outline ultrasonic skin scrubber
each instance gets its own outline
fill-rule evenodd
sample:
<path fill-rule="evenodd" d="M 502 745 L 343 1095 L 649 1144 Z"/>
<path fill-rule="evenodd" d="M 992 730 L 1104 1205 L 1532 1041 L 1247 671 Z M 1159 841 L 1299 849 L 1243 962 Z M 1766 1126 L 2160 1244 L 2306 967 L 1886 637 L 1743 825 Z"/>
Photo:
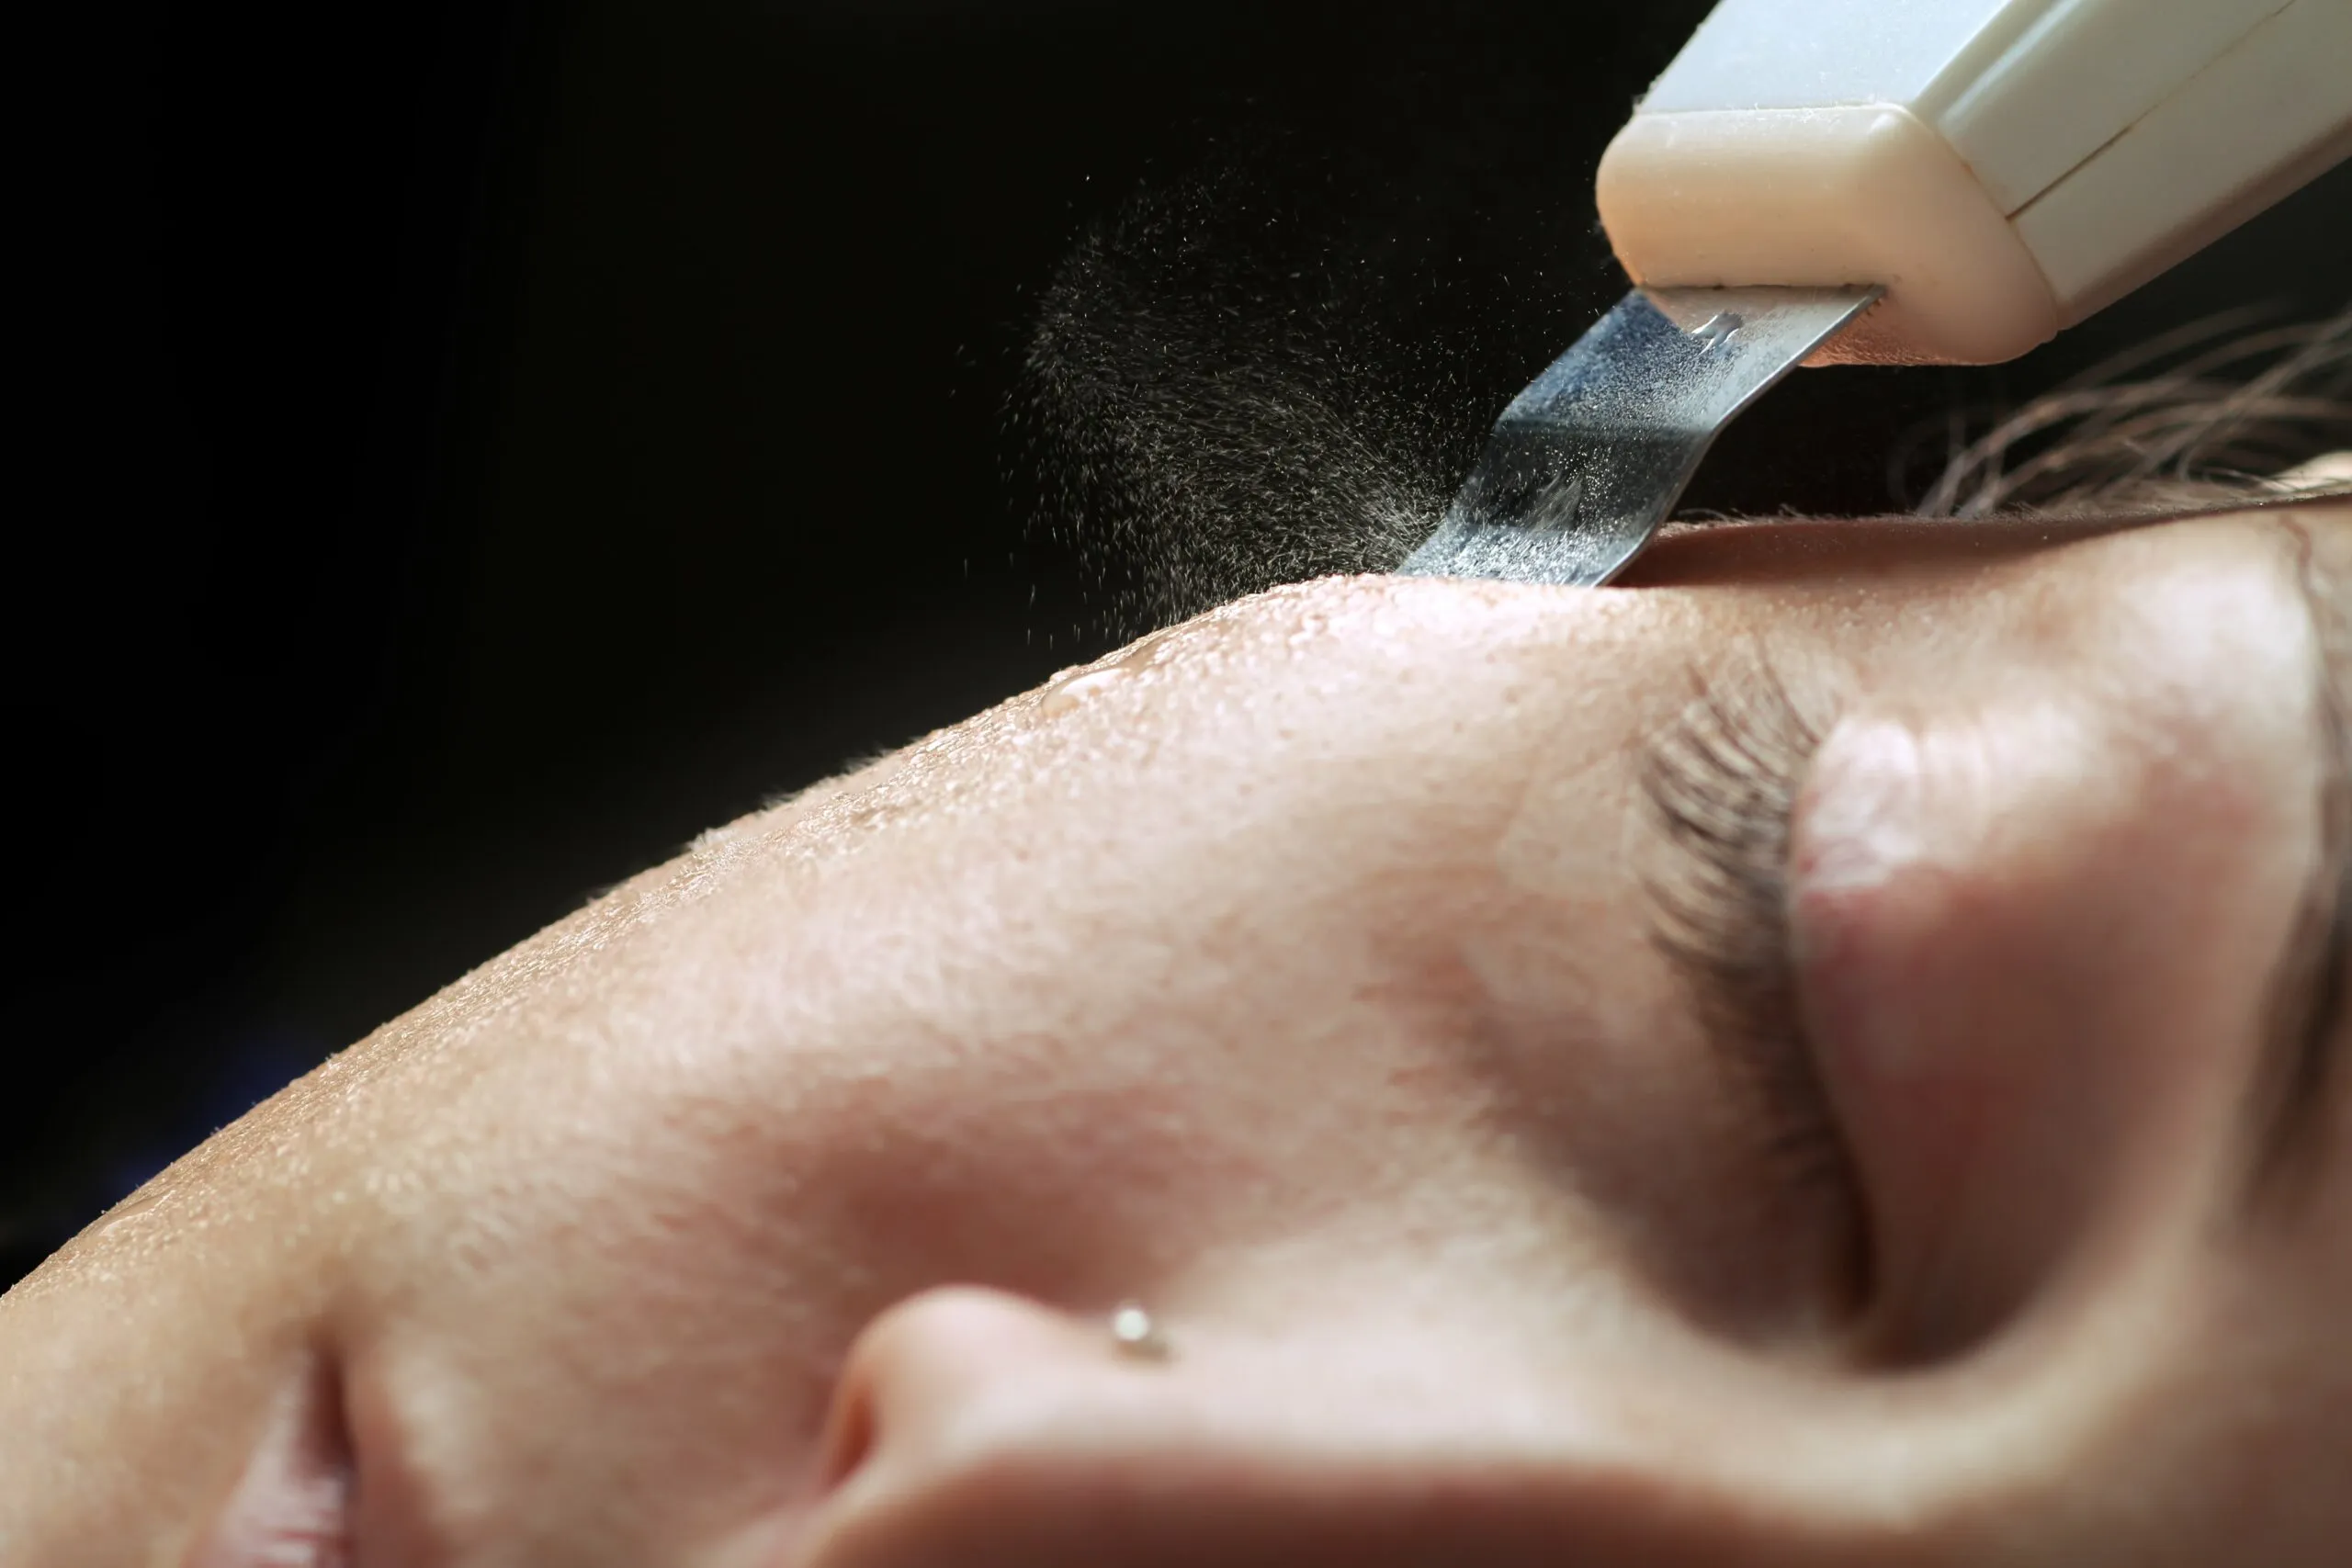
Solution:
<path fill-rule="evenodd" d="M 1458 498 L 1403 571 L 1595 585 L 1622 571 L 1667 517 L 1717 432 L 1797 364 L 1984 364 L 2019 355 L 2168 268 L 2352 152 L 2352 0 L 1722 0 L 1639 105 L 1600 161 L 1596 191 L 1601 220 L 1634 289 L 1507 407 Z"/>

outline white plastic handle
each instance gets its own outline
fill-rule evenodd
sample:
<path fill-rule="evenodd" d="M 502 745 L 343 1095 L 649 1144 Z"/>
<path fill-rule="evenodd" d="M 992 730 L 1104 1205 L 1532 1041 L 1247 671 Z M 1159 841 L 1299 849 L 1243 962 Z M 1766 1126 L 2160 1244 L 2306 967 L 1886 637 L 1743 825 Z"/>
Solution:
<path fill-rule="evenodd" d="M 1991 363 L 2016 355 L 2154 276 L 2352 152 L 2352 0 L 1723 0 L 1657 82 L 1604 156 L 1597 186 L 1601 216 L 1621 260 L 1638 282 L 1663 285 L 1885 285 L 1883 304 L 1832 348 L 1832 358 Z"/>

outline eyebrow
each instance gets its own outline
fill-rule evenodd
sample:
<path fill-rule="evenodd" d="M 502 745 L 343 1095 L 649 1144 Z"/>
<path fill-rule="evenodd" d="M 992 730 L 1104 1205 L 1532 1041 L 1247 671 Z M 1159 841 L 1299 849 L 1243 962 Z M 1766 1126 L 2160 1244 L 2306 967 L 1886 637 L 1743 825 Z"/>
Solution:
<path fill-rule="evenodd" d="M 2352 583 L 2342 567 L 2324 560 L 2305 524 L 2289 514 L 2279 521 L 2295 546 L 2295 581 L 2313 631 L 2312 684 L 2318 732 L 2320 851 L 2300 893 L 2297 916 L 2266 999 L 2263 1045 L 2252 1088 L 2253 1149 L 2251 1196 L 2261 1201 L 2314 1165 L 2330 1085 L 2342 1072 L 2352 1037 L 2345 1018 L 2352 985 Z"/>

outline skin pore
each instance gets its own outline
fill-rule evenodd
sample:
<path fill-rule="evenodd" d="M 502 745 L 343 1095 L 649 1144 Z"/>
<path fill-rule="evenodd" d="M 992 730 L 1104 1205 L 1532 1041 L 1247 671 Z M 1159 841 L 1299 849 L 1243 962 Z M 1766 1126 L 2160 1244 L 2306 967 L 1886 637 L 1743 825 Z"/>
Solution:
<path fill-rule="evenodd" d="M 183 1159 L 0 1302 L 0 1558 L 12 1563 L 707 1564 L 714 1568 L 967 1568 L 979 1564 L 2333 1563 L 2352 1536 L 2341 1455 L 2352 1450 L 2352 1160 L 2327 959 L 2345 870 L 2335 675 L 2352 604 L 2352 504 L 2319 503 L 2137 526 L 1765 524 L 1665 539 L 1622 591 L 1397 579 L 1327 579 L 1216 610 L 695 844 L 383 1028 Z M 1104 1315 L 1129 1298 L 1148 1304 L 1174 1348 L 1164 1363 L 1114 1354 Z M 1758 921 L 1661 938 L 1660 903 L 1761 897 Z"/>

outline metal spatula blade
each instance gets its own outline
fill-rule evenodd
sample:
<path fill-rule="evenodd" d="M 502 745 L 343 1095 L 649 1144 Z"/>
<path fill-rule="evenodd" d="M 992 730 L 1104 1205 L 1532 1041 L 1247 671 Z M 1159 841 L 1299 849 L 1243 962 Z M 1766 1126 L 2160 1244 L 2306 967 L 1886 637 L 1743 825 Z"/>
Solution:
<path fill-rule="evenodd" d="M 1482 456 L 1437 529 L 1398 569 L 1408 574 L 1494 578 L 1571 585 L 1604 584 L 1630 562 L 1668 514 L 1716 434 L 1730 420 L 1877 299 L 1880 288 L 1634 288 L 1505 409 Z"/>

